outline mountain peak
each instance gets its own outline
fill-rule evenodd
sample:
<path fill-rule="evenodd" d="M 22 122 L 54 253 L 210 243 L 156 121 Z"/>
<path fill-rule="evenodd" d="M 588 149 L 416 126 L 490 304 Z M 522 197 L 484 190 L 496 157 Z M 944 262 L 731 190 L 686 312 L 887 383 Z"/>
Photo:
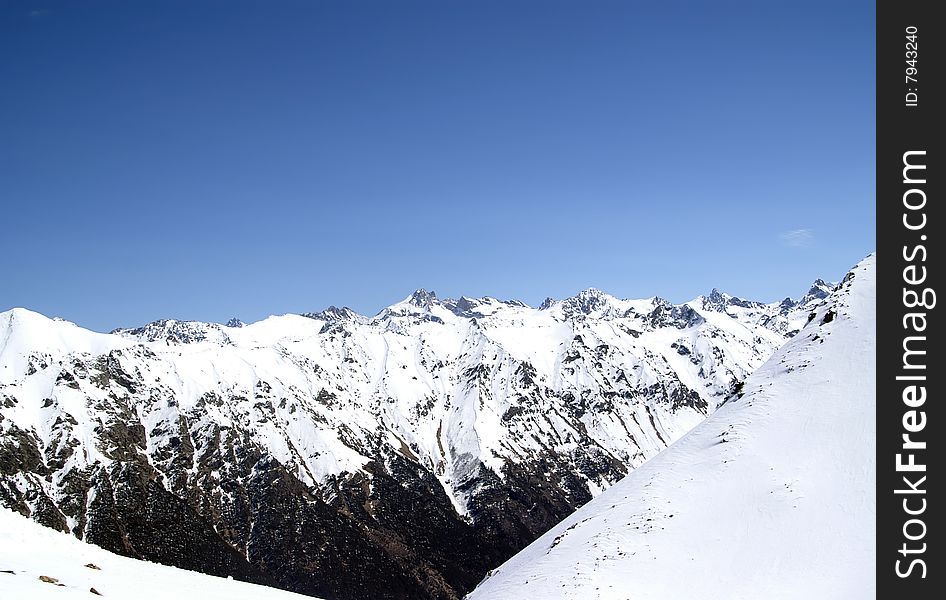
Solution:
<path fill-rule="evenodd" d="M 474 313 L 474 309 L 482 304 L 482 300 L 475 299 L 462 296 L 458 300 L 454 301 L 450 300 L 445 302 L 445 307 L 458 316 L 476 316 Z"/>
<path fill-rule="evenodd" d="M 339 307 L 332 305 L 321 311 L 313 313 L 303 313 L 302 316 L 309 318 L 331 322 L 358 320 L 360 315 L 348 307 Z"/>
<path fill-rule="evenodd" d="M 160 319 L 140 327 L 115 329 L 110 333 L 141 342 L 152 342 L 161 341 L 185 344 L 209 341 L 218 345 L 227 345 L 232 342 L 223 330 L 223 326 L 215 323 L 207 323 L 199 321 L 184 321 L 173 319 Z"/>
<path fill-rule="evenodd" d="M 14 307 L 0 313 L 0 318 L 6 317 L 6 318 L 15 320 L 22 319 L 41 319 L 45 321 L 50 321 L 54 320 L 40 313 L 21 307 Z"/>
<path fill-rule="evenodd" d="M 421 308 L 429 309 L 438 302 L 437 294 L 433 291 L 428 291 L 422 288 L 413 292 L 407 300 L 408 303 Z"/>
<path fill-rule="evenodd" d="M 714 287 L 708 296 L 702 296 L 702 305 L 704 309 L 720 312 L 726 312 L 726 309 L 731 306 L 736 306 L 744 308 L 752 308 L 761 307 L 760 303 L 737 297 L 722 291 Z"/>
<path fill-rule="evenodd" d="M 477 298 L 473 298 L 466 296 L 460 296 L 457 300 L 449 299 L 440 300 L 439 304 L 454 314 L 460 317 L 473 318 L 481 318 L 508 307 L 523 308 L 527 308 L 527 305 L 518 300 L 502 300 L 488 296 Z"/>
<path fill-rule="evenodd" d="M 805 299 L 822 299 L 828 296 L 833 287 L 834 286 L 819 278 L 815 280 L 806 294 Z"/>
<path fill-rule="evenodd" d="M 577 294 L 560 302 L 564 313 L 568 315 L 581 314 L 586 315 L 590 315 L 596 312 L 607 312 L 612 306 L 617 299 L 610 295 L 598 289 L 592 287 L 581 291 Z"/>

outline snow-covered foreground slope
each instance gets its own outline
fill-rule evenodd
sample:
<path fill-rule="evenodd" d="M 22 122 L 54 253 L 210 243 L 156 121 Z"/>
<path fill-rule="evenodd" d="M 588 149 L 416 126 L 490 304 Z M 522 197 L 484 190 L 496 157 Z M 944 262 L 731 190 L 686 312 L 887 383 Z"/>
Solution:
<path fill-rule="evenodd" d="M 0 313 L 0 502 L 37 521 L 125 555 L 331 598 L 456 598 L 472 588 L 484 574 L 692 428 L 797 331 L 831 288 L 819 279 L 801 300 L 767 304 L 740 299 L 716 291 L 679 306 L 662 299 L 622 300 L 594 289 L 537 307 L 489 298 L 448 300 L 422 290 L 368 318 L 338 307 L 306 315 L 282 315 L 247 325 L 164 320 L 103 335 L 20 308 Z"/>
<path fill-rule="evenodd" d="M 167 600 L 171 599 L 224 600 L 303 600 L 312 598 L 272 588 L 207 575 L 120 556 L 78 540 L 72 536 L 51 530 L 7 509 L 0 508 L 0 597 L 5 600 L 90 599 L 97 597 L 91 590 L 106 598 L 118 600 Z M 55 581 L 43 581 L 41 576 Z"/>
<path fill-rule="evenodd" d="M 875 275 L 873 254 L 856 266 L 806 327 L 745 382 L 742 391 L 686 436 L 584 506 L 495 571 L 469 596 L 469 600 L 506 600 L 510 598 L 676 600 L 681 598 L 795 600 L 819 599 L 858 600 L 874 597 L 875 475 Z"/>

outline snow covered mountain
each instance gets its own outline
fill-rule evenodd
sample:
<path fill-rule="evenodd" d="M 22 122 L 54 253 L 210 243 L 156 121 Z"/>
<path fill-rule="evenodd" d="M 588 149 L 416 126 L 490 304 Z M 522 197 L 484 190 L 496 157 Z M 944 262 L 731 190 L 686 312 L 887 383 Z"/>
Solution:
<path fill-rule="evenodd" d="M 199 598 L 203 600 L 312 600 L 312 598 L 272 588 L 210 576 L 120 556 L 79 540 L 72 536 L 46 528 L 4 508 L 0 508 L 0 594 L 4 599 L 47 600 L 89 599 L 98 596 L 120 600 L 166 600 L 170 598 Z"/>
<path fill-rule="evenodd" d="M 370 318 L 336 306 L 313 314 L 275 316 L 253 324 L 165 320 L 104 335 L 18 308 L 0 314 L 0 502 L 44 524 L 125 555 L 331 598 L 456 598 L 472 588 L 483 575 L 699 423 L 806 322 L 831 288 L 819 280 L 801 300 L 762 304 L 715 292 L 678 306 L 661 299 L 621 300 L 593 289 L 561 301 L 548 299 L 539 309 L 492 298 L 442 300 L 424 289 Z"/>
<path fill-rule="evenodd" d="M 522 598 L 671 600 L 676 598 L 777 599 L 829 598 L 855 600 L 874 597 L 875 471 L 875 263 L 873 254 L 856 266 L 815 314 L 806 327 L 745 381 L 739 392 L 690 433 L 564 520 L 489 576 L 470 596 L 469 600 Z"/>

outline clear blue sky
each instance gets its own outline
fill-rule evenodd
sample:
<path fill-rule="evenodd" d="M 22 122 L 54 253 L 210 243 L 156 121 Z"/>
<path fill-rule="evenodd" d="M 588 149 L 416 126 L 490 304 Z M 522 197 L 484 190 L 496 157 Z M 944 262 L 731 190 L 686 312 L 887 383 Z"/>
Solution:
<path fill-rule="evenodd" d="M 681 302 L 716 287 L 751 299 L 770 300 L 803 293 L 815 277 L 836 278 L 874 248 L 874 5 L 869 2 L 550 2 L 528 1 L 242 2 L 0 1 L 0 311 L 19 305 L 102 331 L 168 317 L 216 321 L 315 310 L 337 303 L 370 314 L 424 286 L 444 297 L 489 295 L 537 303 L 594 286 L 624 298 L 657 295 Z"/>

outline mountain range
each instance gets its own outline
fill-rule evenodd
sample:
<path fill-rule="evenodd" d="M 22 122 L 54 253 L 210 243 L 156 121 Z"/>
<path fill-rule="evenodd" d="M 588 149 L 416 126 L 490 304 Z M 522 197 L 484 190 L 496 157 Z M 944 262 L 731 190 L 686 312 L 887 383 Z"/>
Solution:
<path fill-rule="evenodd" d="M 477 298 L 442 299 L 423 289 L 370 317 L 337 306 L 309 314 L 274 316 L 252 324 L 164 320 L 102 334 L 23 309 L 0 312 L 0 503 L 36 521 L 121 555 L 335 600 L 378 598 L 457 599 L 473 589 L 484 576 L 592 500 L 612 493 L 618 482 L 717 411 L 739 405 L 759 367 L 822 314 L 835 286 L 818 279 L 802 297 L 769 304 L 745 300 L 717 291 L 680 305 L 658 298 L 623 300 L 593 289 L 534 308 L 517 301 Z"/>

